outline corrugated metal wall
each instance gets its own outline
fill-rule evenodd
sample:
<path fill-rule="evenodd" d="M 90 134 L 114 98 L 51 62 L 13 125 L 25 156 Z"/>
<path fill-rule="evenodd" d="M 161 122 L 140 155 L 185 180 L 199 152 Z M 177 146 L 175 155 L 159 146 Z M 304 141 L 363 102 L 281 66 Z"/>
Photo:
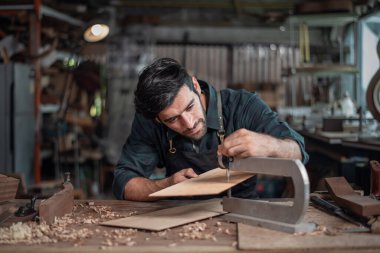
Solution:
<path fill-rule="evenodd" d="M 228 72 L 227 68 L 228 62 L 228 51 L 226 46 L 216 46 L 188 45 L 155 45 L 153 49 L 154 58 L 169 57 L 177 60 L 180 62 L 186 67 L 190 74 L 194 75 L 198 78 L 206 81 L 213 85 L 217 89 L 222 89 L 227 87 L 228 83 Z"/>
<path fill-rule="evenodd" d="M 243 88 L 254 91 L 259 91 L 270 86 L 279 94 L 278 99 L 279 104 L 285 106 L 303 105 L 310 98 L 312 77 L 300 77 L 284 78 L 282 75 L 282 70 L 293 66 L 293 59 L 298 59 L 299 51 L 287 46 L 271 44 L 269 45 L 256 45 L 248 44 L 246 45 L 224 46 L 200 45 L 152 45 L 152 51 L 154 58 L 168 57 L 173 58 L 184 64 L 189 71 L 200 79 L 207 81 L 213 85 L 218 89 L 222 89 L 227 87 L 238 88 Z"/>

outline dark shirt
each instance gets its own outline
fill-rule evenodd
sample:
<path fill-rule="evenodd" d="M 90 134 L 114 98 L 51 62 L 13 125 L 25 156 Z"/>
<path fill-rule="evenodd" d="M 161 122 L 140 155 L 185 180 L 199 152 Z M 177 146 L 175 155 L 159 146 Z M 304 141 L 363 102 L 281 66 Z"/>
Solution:
<path fill-rule="evenodd" d="M 180 135 L 154 120 L 148 119 L 136 112 L 131 131 L 126 143 L 123 147 L 121 157 L 116 167 L 114 174 L 113 191 L 116 198 L 123 199 L 125 186 L 129 180 L 135 177 L 142 177 L 149 178 L 156 167 L 166 167 L 165 163 L 169 146 L 169 138 L 173 139 L 178 153 L 182 151 L 193 152 L 205 152 L 212 149 L 216 150 L 219 143 L 218 141 L 217 132 L 219 128 L 217 104 L 217 92 L 213 87 L 205 82 L 199 80 L 202 91 L 207 96 L 207 105 L 206 120 L 208 129 L 204 137 L 199 141 L 195 142 Z M 270 109 L 259 97 L 256 93 L 240 90 L 225 89 L 221 91 L 222 104 L 224 124 L 227 136 L 237 130 L 243 128 L 256 132 L 270 135 L 280 139 L 292 139 L 298 143 L 302 153 L 302 163 L 308 162 L 308 155 L 305 150 L 303 137 L 289 127 L 287 123 L 279 121 L 277 114 Z M 176 173 L 168 168 L 166 177 Z"/>

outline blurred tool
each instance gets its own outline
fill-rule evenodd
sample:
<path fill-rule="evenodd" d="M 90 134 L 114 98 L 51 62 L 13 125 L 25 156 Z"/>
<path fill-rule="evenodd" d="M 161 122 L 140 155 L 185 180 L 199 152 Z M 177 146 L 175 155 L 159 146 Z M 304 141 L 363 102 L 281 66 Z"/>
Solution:
<path fill-rule="evenodd" d="M 357 220 L 356 220 L 352 217 L 344 212 L 343 209 L 338 206 L 331 203 L 317 196 L 311 196 L 310 199 L 318 208 L 333 214 L 347 221 L 360 227 L 365 227 L 366 225 Z M 365 231 L 369 232 L 369 228 Z"/>

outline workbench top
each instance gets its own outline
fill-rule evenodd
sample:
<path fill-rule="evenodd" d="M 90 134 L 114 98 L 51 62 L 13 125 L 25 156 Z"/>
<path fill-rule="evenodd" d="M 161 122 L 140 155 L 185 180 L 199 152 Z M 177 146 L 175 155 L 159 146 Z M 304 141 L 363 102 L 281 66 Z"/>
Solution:
<path fill-rule="evenodd" d="M 75 201 L 74 211 L 69 220 L 64 224 L 51 226 L 51 230 L 47 230 L 51 238 L 56 238 L 56 241 L 30 245 L 26 241 L 13 244 L 5 244 L 0 240 L 0 252 L 93 252 L 200 252 L 239 252 L 238 246 L 237 225 L 223 220 L 222 216 L 201 220 L 197 226 L 206 226 L 205 230 L 198 236 L 184 236 L 184 225 L 159 232 L 154 232 L 129 229 L 122 229 L 97 225 L 101 222 L 171 207 L 193 203 L 194 201 L 188 201 L 166 200 L 154 202 L 138 202 L 110 200 Z M 380 252 L 380 236 L 367 233 L 347 233 L 341 234 L 327 233 L 321 229 L 313 234 L 301 235 L 291 235 L 274 231 L 253 228 L 251 236 L 253 240 L 267 241 L 269 247 L 264 251 L 275 252 L 293 252 L 297 251 L 318 252 L 324 252 L 329 249 L 328 245 L 323 245 L 323 238 L 329 238 L 325 241 L 341 240 L 354 241 L 356 237 L 362 241 L 368 240 L 369 244 L 364 247 L 355 247 L 351 245 L 334 248 L 334 252 Z M 338 218 L 322 212 L 310 206 L 306 215 L 306 220 L 315 222 L 328 228 L 335 229 L 341 227 L 349 228 L 353 226 L 343 221 Z M 271 242 L 277 242 L 286 237 L 289 243 L 293 240 L 302 244 L 297 249 L 291 247 L 285 248 L 288 243 L 284 242 L 284 248 L 279 249 L 278 247 L 270 248 Z M 18 207 L 27 201 L 15 200 L 1 205 L 2 211 L 11 206 Z M 311 241 L 315 240 L 320 242 L 321 246 L 310 246 L 301 247 L 304 240 Z M 15 220 L 11 217 L 1 224 L 2 229 L 11 225 Z M 371 245 L 374 239 L 378 240 L 379 244 Z M 257 250 L 244 250 L 244 252 L 257 252 Z"/>

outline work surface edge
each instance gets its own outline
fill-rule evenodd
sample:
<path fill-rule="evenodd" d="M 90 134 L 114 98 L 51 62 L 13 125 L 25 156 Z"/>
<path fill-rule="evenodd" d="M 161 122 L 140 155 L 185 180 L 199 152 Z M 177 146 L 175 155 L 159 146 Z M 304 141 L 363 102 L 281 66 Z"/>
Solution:
<path fill-rule="evenodd" d="M 168 246 L 172 241 L 164 239 L 160 242 L 165 245 L 145 245 L 142 243 L 135 246 L 126 246 L 106 247 L 102 249 L 98 246 L 84 245 L 77 247 L 66 245 L 45 244 L 28 246 L 29 245 L 0 245 L 0 252 L 10 252 L 14 253 L 23 252 L 102 252 L 187 252 L 235 252 L 239 251 L 235 242 L 237 239 L 236 224 L 228 223 L 224 223 L 231 229 L 231 233 L 226 237 L 221 237 L 217 243 L 210 241 L 187 241 L 192 245 L 180 244 L 174 247 Z M 93 202 L 97 205 L 110 205 L 115 211 L 122 210 L 137 210 L 141 213 L 144 213 L 185 204 L 188 203 L 194 203 L 194 201 L 174 200 L 165 200 L 154 202 L 138 202 L 111 200 L 84 200 L 74 202 L 78 204 Z M 265 250 L 265 252 L 306 252 L 324 253 L 327 249 L 304 249 L 300 250 L 288 249 L 282 250 Z M 345 249 L 327 250 L 334 252 L 379 252 L 379 248 Z M 209 224 L 214 224 L 218 221 L 226 222 L 220 217 L 204 220 Z M 337 222 L 342 222 L 337 218 L 327 214 L 323 214 L 330 220 L 333 219 Z M 245 250 L 239 252 L 259 252 L 256 250 Z M 176 233 L 179 228 L 175 228 L 170 231 Z M 303 240 L 301 235 L 300 240 Z"/>

